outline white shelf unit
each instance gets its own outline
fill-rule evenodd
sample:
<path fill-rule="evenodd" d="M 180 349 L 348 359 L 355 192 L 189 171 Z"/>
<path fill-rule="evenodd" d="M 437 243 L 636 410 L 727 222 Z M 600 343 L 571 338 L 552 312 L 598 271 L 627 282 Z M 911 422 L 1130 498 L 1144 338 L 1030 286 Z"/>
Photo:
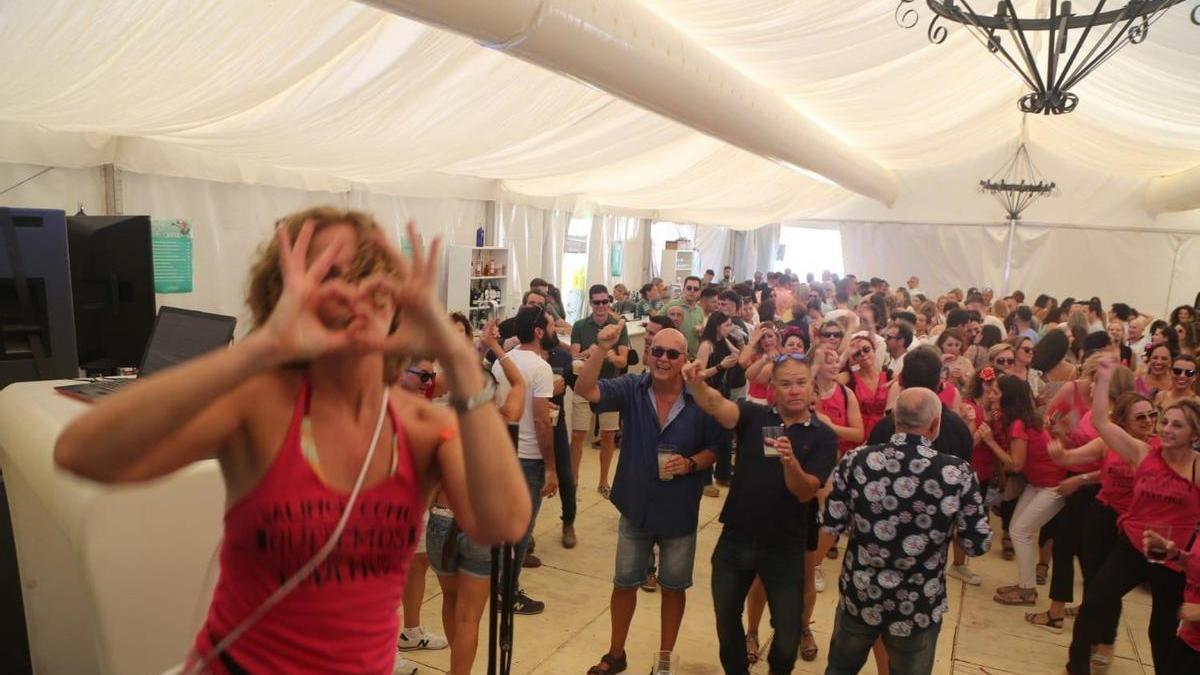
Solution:
<path fill-rule="evenodd" d="M 678 297 L 681 292 L 685 277 L 695 275 L 696 258 L 697 253 L 693 250 L 664 249 L 662 253 L 660 269 L 661 275 L 665 282 L 671 284 L 674 297 Z"/>
<path fill-rule="evenodd" d="M 511 252 L 505 247 L 450 246 L 448 252 L 446 286 L 446 305 L 449 311 L 464 313 L 477 328 L 492 318 L 502 319 L 507 317 L 510 294 Z M 498 305 L 480 305 L 480 299 L 488 289 L 498 292 Z M 485 266 L 490 260 L 495 270 L 489 271 Z"/>

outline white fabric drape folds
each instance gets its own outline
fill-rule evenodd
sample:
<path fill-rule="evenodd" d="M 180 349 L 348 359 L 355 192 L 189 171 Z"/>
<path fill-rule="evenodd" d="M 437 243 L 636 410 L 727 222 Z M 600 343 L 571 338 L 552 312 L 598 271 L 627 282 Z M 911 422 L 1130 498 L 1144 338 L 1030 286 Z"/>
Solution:
<path fill-rule="evenodd" d="M 901 219 L 922 222 L 982 222 L 989 210 L 948 215 L 937 200 L 923 200 L 912 214 L 831 213 L 850 196 L 844 190 L 756 157 L 591 88 L 455 36 L 348 0 L 197 2 L 189 0 L 43 0 L 5 3 L 0 40 L 0 162 L 84 168 L 106 163 L 144 174 L 333 192 L 355 189 L 420 197 L 499 201 L 580 212 L 574 204 L 589 204 L 599 212 L 744 228 L 791 218 Z M 953 185 L 955 162 L 1013 143 L 1020 127 L 1019 83 L 960 27 L 952 27 L 944 45 L 930 45 L 922 27 L 908 31 L 896 27 L 891 5 L 791 0 L 643 0 L 651 9 L 899 175 L 905 191 L 921 184 Z M 1097 196 L 1140 205 L 1146 180 L 1200 164 L 1200 40 L 1182 5 L 1157 22 L 1145 43 L 1126 48 L 1078 87 L 1081 104 L 1072 115 L 1030 118 L 1029 139 L 1045 155 L 1114 175 L 1114 183 L 1090 181 L 1064 196 L 1066 217 L 1051 221 L 1086 225 Z M 1150 225 L 1157 219 L 1141 209 L 1124 227 Z M 1038 0 L 1017 2 L 1023 13 Z M 1200 224 L 1200 213 L 1183 224 Z"/>
<path fill-rule="evenodd" d="M 521 205 L 507 204 L 496 204 L 498 241 L 509 248 L 511 259 L 510 267 L 508 271 L 510 296 L 507 300 L 509 307 L 516 307 L 532 279 L 542 275 L 543 235 L 545 219 L 544 210 Z"/>

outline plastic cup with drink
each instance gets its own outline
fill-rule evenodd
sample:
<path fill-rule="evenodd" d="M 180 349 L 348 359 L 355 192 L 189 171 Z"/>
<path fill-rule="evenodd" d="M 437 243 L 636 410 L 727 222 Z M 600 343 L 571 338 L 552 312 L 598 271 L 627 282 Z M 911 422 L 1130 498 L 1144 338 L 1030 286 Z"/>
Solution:
<path fill-rule="evenodd" d="M 1168 554 L 1167 542 L 1171 541 L 1173 525 L 1162 523 L 1155 523 L 1150 525 L 1145 529 L 1160 536 L 1153 539 L 1146 546 L 1145 554 L 1149 562 L 1160 564 L 1164 563 Z"/>
<path fill-rule="evenodd" d="M 779 457 L 780 453 L 776 445 L 777 440 L 785 435 L 785 428 L 782 426 L 765 426 L 762 428 L 763 444 L 763 453 L 764 457 Z"/>
<path fill-rule="evenodd" d="M 679 454 L 677 446 L 669 444 L 659 444 L 657 447 L 657 456 L 658 476 L 660 480 L 672 480 L 675 476 L 665 469 L 667 464 L 674 456 Z"/>
<path fill-rule="evenodd" d="M 679 659 L 677 655 L 669 651 L 660 651 L 655 653 L 652 675 L 673 675 L 678 671 L 679 663 Z"/>

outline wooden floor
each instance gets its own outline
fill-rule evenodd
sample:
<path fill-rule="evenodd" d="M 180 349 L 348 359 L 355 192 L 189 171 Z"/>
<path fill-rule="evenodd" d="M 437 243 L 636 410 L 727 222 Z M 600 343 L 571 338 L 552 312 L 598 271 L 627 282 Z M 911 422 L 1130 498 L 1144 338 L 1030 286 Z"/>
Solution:
<path fill-rule="evenodd" d="M 561 508 L 557 498 L 544 502 L 536 529 L 537 551 L 545 566 L 522 572 L 522 585 L 532 597 L 547 604 L 542 615 L 516 617 L 513 673 L 523 675 L 583 675 L 607 648 L 609 637 L 608 601 L 611 590 L 618 514 L 615 508 L 597 494 L 598 452 L 585 449 L 577 526 L 579 545 L 570 551 L 560 547 Z M 1037 675 L 1063 672 L 1071 625 L 1069 618 L 1063 635 L 1055 635 L 1024 622 L 1023 615 L 1029 608 L 1000 606 L 991 600 L 995 587 L 1016 582 L 1016 563 L 1002 560 L 998 550 L 972 562 L 973 569 L 983 577 L 983 585 L 975 587 L 948 577 L 950 610 L 942 624 L 934 673 L 941 675 Z M 693 589 L 688 592 L 688 606 L 676 651 L 681 659 L 680 675 L 720 675 L 710 587 L 710 555 L 722 528 L 718 516 L 725 494 L 720 498 L 702 499 Z M 1127 596 L 1111 675 L 1153 674 L 1146 629 L 1149 619 L 1149 596 L 1139 589 Z M 659 633 L 659 594 L 639 592 L 639 603 L 628 642 L 629 673 L 649 672 Z M 836 580 L 841 561 L 827 560 L 823 566 L 829 586 L 818 596 L 814 628 L 822 653 L 815 662 L 797 661 L 796 673 L 823 673 L 837 595 Z M 423 619 L 426 628 L 441 632 L 439 587 L 433 573 L 428 574 Z M 449 650 L 406 652 L 405 656 L 420 665 L 419 674 L 444 673 L 449 664 Z M 485 672 L 486 617 L 481 628 L 481 650 L 474 673 Z M 1039 610 L 1048 604 L 1046 587 L 1039 587 Z M 751 670 L 757 675 L 768 673 L 765 662 Z M 770 635 L 769 617 L 763 621 L 763 639 Z M 862 672 L 876 673 L 871 660 Z"/>

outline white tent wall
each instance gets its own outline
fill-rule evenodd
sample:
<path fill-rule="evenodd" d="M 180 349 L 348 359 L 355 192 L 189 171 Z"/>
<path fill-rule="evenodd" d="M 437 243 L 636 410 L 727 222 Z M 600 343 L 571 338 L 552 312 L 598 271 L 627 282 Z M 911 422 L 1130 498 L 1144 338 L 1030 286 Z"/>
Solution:
<path fill-rule="evenodd" d="M 32 208 L 59 209 L 73 215 L 81 206 L 87 214 L 99 215 L 104 213 L 105 207 L 102 170 L 98 167 L 80 169 L 9 163 L 0 163 L 0 191 L 7 191 L 0 195 L 0 206 Z"/>
<path fill-rule="evenodd" d="M 542 276 L 543 243 L 546 212 L 542 209 L 512 204 L 496 204 L 497 241 L 510 248 L 512 254 L 511 263 L 507 273 L 510 280 L 509 288 L 510 296 L 506 301 L 508 307 L 516 307 L 520 300 L 520 296 L 528 287 L 529 281 L 536 277 Z"/>

